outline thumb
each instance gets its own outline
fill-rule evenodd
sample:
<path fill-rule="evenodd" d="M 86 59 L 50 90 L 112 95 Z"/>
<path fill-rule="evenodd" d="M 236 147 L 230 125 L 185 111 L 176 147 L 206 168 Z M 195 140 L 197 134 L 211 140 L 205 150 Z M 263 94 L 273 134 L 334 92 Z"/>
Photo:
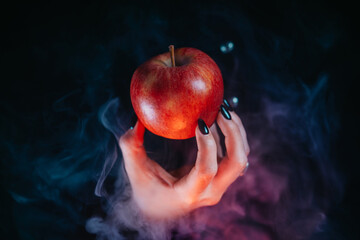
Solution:
<path fill-rule="evenodd" d="M 126 165 L 141 164 L 142 164 L 142 161 L 146 160 L 146 154 L 144 146 L 143 147 L 145 129 L 144 125 L 138 120 L 134 128 L 130 128 L 125 134 L 120 137 L 119 144 L 121 150 L 123 155 L 124 160 Z"/>

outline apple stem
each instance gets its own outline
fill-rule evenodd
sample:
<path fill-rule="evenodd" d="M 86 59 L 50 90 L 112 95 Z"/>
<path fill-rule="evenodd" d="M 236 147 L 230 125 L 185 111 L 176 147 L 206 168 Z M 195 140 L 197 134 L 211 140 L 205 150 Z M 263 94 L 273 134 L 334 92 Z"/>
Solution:
<path fill-rule="evenodd" d="M 175 67 L 175 58 L 174 49 L 174 45 L 170 45 L 169 48 L 171 59 L 172 68 L 173 67 Z"/>

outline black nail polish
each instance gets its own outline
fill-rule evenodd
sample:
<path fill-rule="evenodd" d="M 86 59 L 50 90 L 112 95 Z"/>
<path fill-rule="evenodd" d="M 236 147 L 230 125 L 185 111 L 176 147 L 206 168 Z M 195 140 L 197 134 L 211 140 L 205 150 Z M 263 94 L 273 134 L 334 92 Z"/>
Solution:
<path fill-rule="evenodd" d="M 231 116 L 229 112 L 227 110 L 224 105 L 221 105 L 220 110 L 224 118 L 228 119 L 226 120 L 231 120 Z"/>
<path fill-rule="evenodd" d="M 205 122 L 201 119 L 198 120 L 198 124 L 199 130 L 200 130 L 202 134 L 206 135 L 209 134 L 209 130 Z"/>
<path fill-rule="evenodd" d="M 232 111 L 231 112 L 235 110 L 233 108 L 226 99 L 223 100 L 224 105 L 228 111 Z"/>

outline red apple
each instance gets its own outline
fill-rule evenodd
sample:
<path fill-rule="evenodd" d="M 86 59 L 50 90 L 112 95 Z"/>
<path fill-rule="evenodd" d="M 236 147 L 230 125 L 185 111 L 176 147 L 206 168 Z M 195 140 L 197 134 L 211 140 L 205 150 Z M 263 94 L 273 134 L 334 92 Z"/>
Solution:
<path fill-rule="evenodd" d="M 223 79 L 219 68 L 215 62 L 205 53 L 195 48 L 180 48 L 175 50 L 174 54 L 175 60 L 175 66 L 172 66 L 171 53 L 167 52 L 152 58 L 137 68 L 132 77 L 130 89 L 131 102 L 138 118 L 148 130 L 155 134 L 166 138 L 175 139 L 187 139 L 195 136 L 195 129 L 199 118 L 203 119 L 209 127 L 214 123 L 223 99 Z"/>

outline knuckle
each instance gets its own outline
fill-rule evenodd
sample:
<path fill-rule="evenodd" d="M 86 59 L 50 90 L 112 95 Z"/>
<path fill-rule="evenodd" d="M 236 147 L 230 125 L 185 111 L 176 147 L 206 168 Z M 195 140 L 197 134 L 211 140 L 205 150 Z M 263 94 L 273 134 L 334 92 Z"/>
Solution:
<path fill-rule="evenodd" d="M 126 141 L 125 137 L 126 136 L 122 135 L 119 140 L 119 144 L 121 148 L 125 147 L 126 143 L 127 145 Z"/>
<path fill-rule="evenodd" d="M 246 151 L 246 156 L 248 156 L 249 155 L 251 151 L 249 147 L 246 147 L 245 153 Z"/>
<path fill-rule="evenodd" d="M 197 189 L 201 189 L 203 190 L 208 187 L 211 183 L 213 179 L 216 174 L 216 173 L 214 170 L 210 169 L 203 169 L 198 171 L 196 178 L 196 182 L 194 183 L 197 187 Z"/>
<path fill-rule="evenodd" d="M 198 180 L 200 182 L 203 184 L 206 184 L 210 182 L 214 177 L 216 173 L 211 172 L 207 171 L 208 172 L 203 172 L 199 173 Z"/>
<path fill-rule="evenodd" d="M 121 136 L 119 142 L 120 148 L 122 148 L 123 149 L 128 147 L 130 143 L 130 138 L 128 134 L 129 133 L 125 133 L 125 134 Z"/>
<path fill-rule="evenodd" d="M 210 206 L 212 206 L 218 204 L 220 202 L 222 195 L 219 195 L 215 194 L 215 195 L 208 198 L 204 201 L 205 203 L 205 205 Z"/>
<path fill-rule="evenodd" d="M 238 153 L 240 154 L 235 155 L 239 157 L 237 157 L 233 159 L 234 167 L 239 168 L 241 169 L 245 167 L 248 160 L 247 155 L 246 157 L 246 153 Z"/>
<path fill-rule="evenodd" d="M 209 138 L 211 137 L 207 138 L 208 139 L 204 140 L 204 144 L 207 150 L 212 150 L 216 149 L 216 143 L 214 138 Z"/>
<path fill-rule="evenodd" d="M 219 196 L 215 196 L 211 198 L 211 202 L 210 203 L 211 205 L 215 205 L 219 203 L 221 199 L 221 195 Z"/>
<path fill-rule="evenodd" d="M 233 119 L 238 122 L 241 122 L 241 120 L 239 116 L 235 113 L 233 113 L 232 116 Z"/>
<path fill-rule="evenodd" d="M 244 175 L 245 171 L 247 167 L 246 168 L 246 164 L 244 165 L 240 166 L 242 167 L 237 168 L 237 176 L 240 176 Z"/>
<path fill-rule="evenodd" d="M 205 156 L 211 157 L 212 156 L 216 156 L 216 150 L 217 148 L 215 140 L 212 138 L 210 139 L 204 140 L 202 145 L 199 149 L 199 152 Z"/>
<path fill-rule="evenodd" d="M 200 167 L 198 171 L 198 176 L 205 180 L 210 179 L 212 179 L 216 174 L 218 169 L 217 164 L 208 164 L 210 165 Z"/>
<path fill-rule="evenodd" d="M 234 132 L 238 132 L 240 131 L 238 126 L 237 125 L 234 121 L 229 121 L 228 126 L 229 131 Z"/>
<path fill-rule="evenodd" d="M 191 207 L 195 205 L 197 201 L 198 200 L 193 197 L 194 196 L 189 196 L 185 195 L 182 199 L 183 202 L 186 206 Z"/>

